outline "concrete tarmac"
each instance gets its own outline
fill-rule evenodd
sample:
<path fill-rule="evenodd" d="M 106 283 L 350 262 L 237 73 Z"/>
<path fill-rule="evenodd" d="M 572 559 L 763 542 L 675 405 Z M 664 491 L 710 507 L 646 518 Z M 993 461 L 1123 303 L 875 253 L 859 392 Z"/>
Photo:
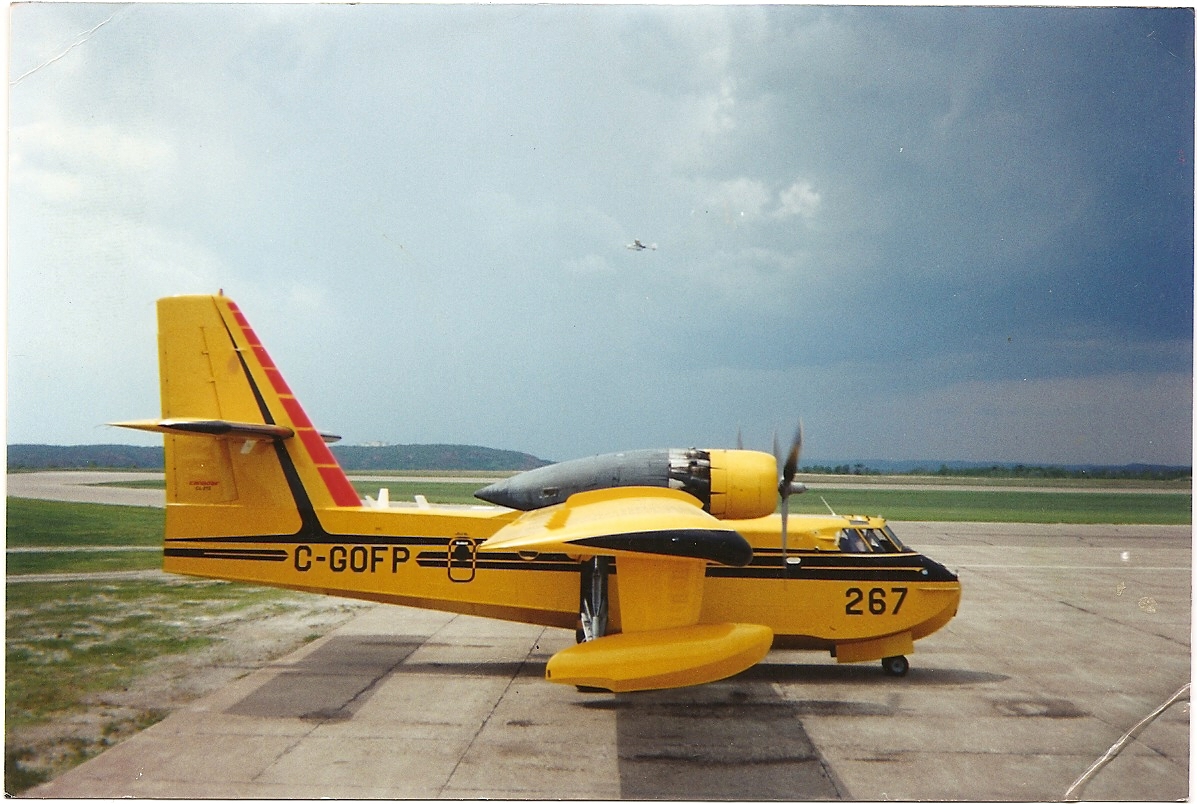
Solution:
<path fill-rule="evenodd" d="M 960 614 L 945 629 L 916 644 L 908 677 L 887 678 L 878 664 L 838 665 L 824 654 L 778 651 L 736 678 L 695 688 L 630 694 L 583 693 L 542 680 L 547 657 L 574 642 L 572 632 L 380 605 L 326 636 L 201 700 L 27 795 L 49 797 L 669 799 L 1059 800 L 1093 762 L 1190 679 L 1191 531 L 1189 527 L 896 523 L 900 537 L 959 572 L 964 590 Z M 1172 800 L 1190 796 L 1188 700 L 1168 708 L 1077 793 L 1084 799 Z"/>
<path fill-rule="evenodd" d="M 165 507 L 165 492 L 159 489 L 126 488 L 102 484 L 140 481 L 163 480 L 163 472 L 66 471 L 21 472 L 6 474 L 6 495 L 13 497 L 73 502 L 112 504 L 148 507 Z"/>

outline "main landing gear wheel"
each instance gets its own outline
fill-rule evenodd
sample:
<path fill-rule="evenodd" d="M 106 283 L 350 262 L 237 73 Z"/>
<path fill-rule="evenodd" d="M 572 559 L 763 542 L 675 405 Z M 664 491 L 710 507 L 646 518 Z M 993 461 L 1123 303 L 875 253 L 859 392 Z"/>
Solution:
<path fill-rule="evenodd" d="M 884 658 L 881 662 L 884 672 L 888 675 L 896 677 L 902 677 L 906 675 L 909 669 L 909 662 L 905 656 L 894 656 Z"/>

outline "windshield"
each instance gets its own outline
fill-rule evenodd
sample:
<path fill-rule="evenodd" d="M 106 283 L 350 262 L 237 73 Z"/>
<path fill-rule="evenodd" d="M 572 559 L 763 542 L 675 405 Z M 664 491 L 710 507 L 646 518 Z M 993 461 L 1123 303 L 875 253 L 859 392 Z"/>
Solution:
<path fill-rule="evenodd" d="M 910 550 L 900 541 L 896 535 L 887 524 L 883 529 L 885 535 L 896 547 L 899 552 L 909 552 Z"/>
<path fill-rule="evenodd" d="M 885 525 L 882 529 L 870 528 L 847 528 L 840 531 L 837 543 L 840 550 L 846 552 L 863 553 L 867 552 L 878 553 L 894 553 L 907 551 L 889 527 Z"/>

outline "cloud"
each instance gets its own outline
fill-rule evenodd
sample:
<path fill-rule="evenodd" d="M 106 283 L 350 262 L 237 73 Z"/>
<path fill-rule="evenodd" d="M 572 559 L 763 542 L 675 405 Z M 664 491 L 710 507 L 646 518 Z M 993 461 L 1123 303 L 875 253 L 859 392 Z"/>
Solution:
<path fill-rule="evenodd" d="M 772 212 L 772 217 L 779 218 L 799 217 L 806 219 L 814 217 L 820 206 L 822 197 L 813 187 L 809 181 L 798 180 L 780 193 L 778 208 Z"/>
<path fill-rule="evenodd" d="M 716 182 L 705 193 L 702 203 L 704 211 L 718 211 L 726 224 L 734 224 L 756 218 L 784 219 L 797 217 L 808 220 L 816 215 L 822 203 L 822 197 L 809 180 L 799 179 L 778 192 L 773 191 L 766 181 L 745 177 Z"/>
<path fill-rule="evenodd" d="M 762 181 L 743 177 L 719 182 L 709 190 L 702 203 L 706 210 L 717 211 L 722 215 L 725 223 L 731 224 L 746 217 L 758 217 L 771 199 L 771 193 Z"/>
<path fill-rule="evenodd" d="M 1184 373 L 1151 374 L 1123 372 L 1080 377 L 1064 377 L 999 381 L 968 381 L 924 392 L 896 395 L 875 410 L 886 429 L 871 433 L 877 454 L 919 458 L 952 454 L 964 459 L 1042 463 L 1105 463 L 1112 454 L 1127 462 L 1157 462 L 1184 465 L 1192 461 L 1192 376 Z M 858 445 L 852 454 L 864 454 L 865 445 Z"/>
<path fill-rule="evenodd" d="M 571 258 L 563 261 L 563 266 L 569 273 L 589 275 L 608 275 L 614 273 L 615 269 L 611 262 L 603 256 L 591 253 L 578 258 Z"/>
<path fill-rule="evenodd" d="M 91 125 L 66 121 L 44 119 L 12 127 L 10 135 L 10 186 L 17 192 L 28 192 L 40 200 L 77 206 L 124 205 L 142 197 L 146 201 L 159 200 L 162 192 L 169 186 L 178 162 L 173 144 L 146 132 L 124 130 L 110 123 Z"/>
<path fill-rule="evenodd" d="M 26 71 L 94 33 L 11 91 L 10 266 L 11 427 L 32 434 L 48 419 L 62 434 L 133 398 L 154 400 L 152 298 L 223 287 L 241 303 L 330 427 L 369 439 L 468 438 L 567 457 L 611 444 L 682 443 L 690 421 L 730 436 L 736 424 L 831 400 L 844 458 L 874 443 L 898 452 L 936 437 L 944 459 L 1003 442 L 972 438 L 967 407 L 996 394 L 996 420 L 1013 424 L 1069 394 L 1115 390 L 1129 422 L 1136 406 L 1171 423 L 1175 411 L 1148 400 L 1183 383 L 1080 383 L 1082 377 L 1192 375 L 1192 13 L 1181 9 L 909 9 L 784 6 L 721 7 L 135 4 L 100 28 L 113 9 L 71 4 L 24 4 L 13 9 L 13 74 Z M 328 355 L 378 354 L 363 341 L 396 349 L 395 363 L 339 360 L 337 383 L 329 383 Z M 1021 449 L 1052 443 L 1046 413 Z M 345 422 L 343 387 L 363 388 Z M 655 252 L 627 252 L 633 237 L 660 245 Z M 50 416 L 62 397 L 90 401 Z M 1105 438 L 1113 457 L 1134 445 Z"/>

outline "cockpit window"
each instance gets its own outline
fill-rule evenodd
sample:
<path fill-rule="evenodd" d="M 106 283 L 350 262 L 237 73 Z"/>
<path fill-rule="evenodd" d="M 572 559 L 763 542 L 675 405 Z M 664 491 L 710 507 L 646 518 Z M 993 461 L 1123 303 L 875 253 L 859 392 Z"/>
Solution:
<path fill-rule="evenodd" d="M 843 552 L 866 553 L 893 553 L 902 552 L 906 549 L 886 525 L 883 529 L 867 528 L 847 528 L 840 531 L 838 542 L 839 549 Z"/>
<path fill-rule="evenodd" d="M 909 552 L 909 548 L 904 545 L 888 525 L 885 525 L 883 529 L 884 534 L 897 549 L 900 552 Z"/>
<path fill-rule="evenodd" d="M 845 529 L 840 531 L 838 542 L 839 549 L 843 552 L 863 553 L 871 551 L 858 530 L 852 529 Z"/>

